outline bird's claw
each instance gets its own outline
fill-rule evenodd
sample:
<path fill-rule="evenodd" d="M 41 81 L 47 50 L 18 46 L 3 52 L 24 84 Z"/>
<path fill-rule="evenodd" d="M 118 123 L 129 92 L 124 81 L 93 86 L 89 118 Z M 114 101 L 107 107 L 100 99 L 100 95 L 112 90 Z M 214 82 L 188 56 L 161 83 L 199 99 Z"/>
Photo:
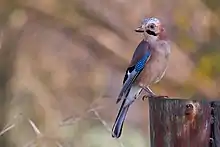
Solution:
<path fill-rule="evenodd" d="M 148 98 L 165 98 L 166 99 L 170 97 L 166 96 L 152 96 L 154 95 L 150 96 L 144 95 L 142 98 L 143 101 Z"/>
<path fill-rule="evenodd" d="M 165 98 L 166 99 L 170 97 L 166 96 L 157 96 L 154 98 Z"/>
<path fill-rule="evenodd" d="M 150 95 L 144 95 L 142 98 L 143 101 L 148 98 L 156 98 L 158 96 Z"/>
<path fill-rule="evenodd" d="M 146 95 L 145 94 L 142 98 L 143 101 L 148 98 L 150 97 Z"/>

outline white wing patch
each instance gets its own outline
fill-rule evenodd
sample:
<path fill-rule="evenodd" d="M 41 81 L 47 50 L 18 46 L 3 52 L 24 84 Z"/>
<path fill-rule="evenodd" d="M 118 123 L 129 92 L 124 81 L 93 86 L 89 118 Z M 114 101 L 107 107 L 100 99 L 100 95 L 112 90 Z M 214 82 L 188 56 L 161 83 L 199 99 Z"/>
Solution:
<path fill-rule="evenodd" d="M 128 71 L 127 74 L 128 76 L 132 73 Z"/>

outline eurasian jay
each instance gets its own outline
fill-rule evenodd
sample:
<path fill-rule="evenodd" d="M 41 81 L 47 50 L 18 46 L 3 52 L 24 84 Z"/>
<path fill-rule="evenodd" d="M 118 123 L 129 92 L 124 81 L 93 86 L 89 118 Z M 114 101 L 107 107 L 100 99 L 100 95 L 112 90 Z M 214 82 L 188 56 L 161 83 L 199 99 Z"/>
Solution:
<path fill-rule="evenodd" d="M 119 110 L 114 124 L 112 130 L 112 137 L 120 138 L 121 134 L 123 125 L 129 107 L 140 94 L 143 89 L 148 93 L 147 97 L 149 98 L 168 97 L 166 96 L 158 96 L 148 87 L 152 84 L 156 83 L 160 81 L 164 75 L 167 68 L 167 65 L 170 53 L 170 46 L 166 34 L 165 30 L 161 23 L 159 19 L 151 17 L 152 18 L 146 18 L 142 21 L 141 25 L 135 31 L 143 34 L 144 38 L 139 44 L 136 49 L 133 55 L 131 62 L 126 71 L 123 82 L 123 86 L 116 102 L 117 104 L 122 98 L 123 100 Z"/>

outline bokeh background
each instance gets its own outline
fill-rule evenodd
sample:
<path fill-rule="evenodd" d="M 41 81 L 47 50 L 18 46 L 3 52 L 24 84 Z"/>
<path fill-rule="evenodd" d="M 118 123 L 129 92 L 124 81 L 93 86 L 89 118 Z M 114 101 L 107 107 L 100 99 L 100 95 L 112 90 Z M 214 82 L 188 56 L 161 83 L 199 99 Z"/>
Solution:
<path fill-rule="evenodd" d="M 152 87 L 155 92 L 173 97 L 204 99 L 217 99 L 220 95 L 220 0 L 168 0 L 164 1 L 158 0 L 0 0 L 0 130 L 9 127 L 5 133 L 0 133 L 0 147 L 7 147 L 107 147 L 144 147 L 149 146 L 148 102 L 139 100 L 130 108 L 121 139 L 117 140 L 111 138 L 110 131 L 119 105 L 114 104 L 120 89 L 125 70 L 136 46 L 143 37 L 133 31 L 144 17 L 154 16 L 160 18 L 165 25 L 169 36 L 172 42 L 172 53 L 167 72 L 164 79 L 158 84 Z"/>

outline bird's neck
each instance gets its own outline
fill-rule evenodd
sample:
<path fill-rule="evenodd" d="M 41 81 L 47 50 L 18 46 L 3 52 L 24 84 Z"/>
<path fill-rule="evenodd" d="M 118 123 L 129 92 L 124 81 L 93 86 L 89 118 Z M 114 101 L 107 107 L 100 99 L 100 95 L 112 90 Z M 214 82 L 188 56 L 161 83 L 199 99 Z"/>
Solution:
<path fill-rule="evenodd" d="M 158 36 L 144 36 L 144 39 L 143 40 L 151 44 L 152 45 L 160 41 L 168 41 L 168 38 L 165 32 L 160 33 Z"/>
<path fill-rule="evenodd" d="M 163 29 L 160 33 L 158 37 L 159 40 L 166 40 L 164 41 L 168 40 L 168 38 L 166 34 L 166 31 Z"/>
<path fill-rule="evenodd" d="M 150 45 L 154 46 L 154 44 L 158 41 L 158 37 L 156 36 L 146 36 L 145 38 L 144 36 L 144 41 L 148 42 Z"/>

